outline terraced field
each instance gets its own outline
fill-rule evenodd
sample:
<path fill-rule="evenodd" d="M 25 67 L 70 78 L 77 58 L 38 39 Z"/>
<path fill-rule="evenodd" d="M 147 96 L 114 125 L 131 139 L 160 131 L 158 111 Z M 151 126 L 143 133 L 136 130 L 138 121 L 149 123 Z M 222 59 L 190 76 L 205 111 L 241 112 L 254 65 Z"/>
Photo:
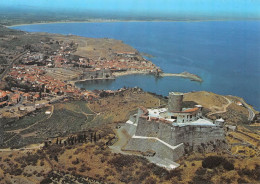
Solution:
<path fill-rule="evenodd" d="M 20 119 L 4 120 L 4 131 L 7 136 L 5 136 L 4 147 L 20 147 L 24 146 L 28 144 L 37 143 L 43 142 L 46 138 L 52 137 L 63 136 L 73 133 L 78 132 L 83 130 L 84 126 L 92 121 L 96 115 L 87 107 L 87 103 L 83 101 L 74 101 L 61 104 L 56 104 L 49 107 L 43 109 L 36 113 L 24 117 Z M 46 111 L 51 111 L 51 114 L 45 114 Z"/>

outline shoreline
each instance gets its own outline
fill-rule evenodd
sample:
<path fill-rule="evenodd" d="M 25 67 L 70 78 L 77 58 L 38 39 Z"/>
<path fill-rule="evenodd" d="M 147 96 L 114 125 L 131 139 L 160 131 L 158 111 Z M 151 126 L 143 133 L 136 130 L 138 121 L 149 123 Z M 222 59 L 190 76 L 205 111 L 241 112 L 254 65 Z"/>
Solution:
<path fill-rule="evenodd" d="M 72 84 L 75 86 L 75 83 L 88 81 L 103 80 L 114 80 L 117 78 L 115 77 L 113 78 L 103 78 L 89 79 L 75 80 L 71 80 L 67 81 L 67 83 Z"/>
<path fill-rule="evenodd" d="M 102 78 L 92 79 L 87 79 L 71 81 L 67 81 L 70 83 L 73 83 L 75 86 L 75 83 L 80 82 L 88 81 L 101 80 L 116 80 L 117 77 L 132 75 L 151 75 L 156 76 L 155 73 L 148 72 L 144 71 L 127 71 L 123 72 L 114 72 L 113 74 L 114 78 L 110 78 L 106 79 Z M 158 77 L 179 77 L 184 78 L 192 80 L 191 81 L 203 83 L 203 79 L 199 76 L 188 72 L 183 72 L 181 73 L 160 73 Z"/>
<path fill-rule="evenodd" d="M 29 23 L 25 23 L 10 25 L 3 25 L 8 28 L 9 28 L 21 26 L 37 25 L 48 24 L 56 24 L 73 23 L 107 23 L 124 22 L 209 22 L 226 21 L 260 21 L 260 19 L 253 19 L 245 20 L 237 19 L 239 20 L 230 19 L 226 19 L 206 20 L 208 19 L 204 20 L 125 20 L 101 19 L 92 19 L 94 20 L 78 21 L 52 21 L 41 22 Z"/>
<path fill-rule="evenodd" d="M 153 75 L 155 75 L 153 73 L 142 71 L 125 71 L 123 72 L 115 72 L 112 74 L 116 77 L 124 76 L 129 75 L 138 75 L 136 74 L 143 75 L 150 75 L 148 74 Z"/>
<path fill-rule="evenodd" d="M 164 73 L 160 74 L 160 76 L 165 77 L 172 77 L 170 76 L 175 77 L 180 77 L 190 79 L 192 81 L 194 81 L 202 83 L 203 81 L 203 80 L 200 76 L 187 72 L 183 72 L 181 73 Z"/>

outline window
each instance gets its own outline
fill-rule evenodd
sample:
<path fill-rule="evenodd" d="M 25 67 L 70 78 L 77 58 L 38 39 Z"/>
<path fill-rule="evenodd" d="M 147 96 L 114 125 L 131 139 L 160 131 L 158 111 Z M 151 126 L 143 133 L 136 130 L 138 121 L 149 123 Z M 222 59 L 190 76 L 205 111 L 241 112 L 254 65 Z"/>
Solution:
<path fill-rule="evenodd" d="M 171 119 L 177 119 L 177 116 L 171 116 Z"/>

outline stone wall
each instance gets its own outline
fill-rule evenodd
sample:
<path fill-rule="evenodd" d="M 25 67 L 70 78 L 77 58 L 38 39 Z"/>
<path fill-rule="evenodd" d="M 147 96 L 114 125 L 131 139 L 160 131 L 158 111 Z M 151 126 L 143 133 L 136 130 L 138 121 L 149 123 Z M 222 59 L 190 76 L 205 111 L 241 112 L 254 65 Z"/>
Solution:
<path fill-rule="evenodd" d="M 151 151 L 151 150 L 156 152 L 155 156 L 163 159 L 166 158 L 171 160 L 174 161 L 178 160 L 184 153 L 184 146 L 185 145 L 181 144 L 177 147 L 174 149 L 173 149 L 158 141 L 157 140 L 149 139 L 131 138 L 128 143 L 124 149 L 127 150 L 139 151 L 142 152 Z"/>
<path fill-rule="evenodd" d="M 161 123 L 155 120 L 147 120 L 146 118 L 142 117 L 140 117 L 138 123 L 137 129 L 135 135 L 139 136 L 152 137 L 156 137 L 171 145 L 176 145 L 172 132 L 172 125 L 167 123 Z"/>
<path fill-rule="evenodd" d="M 225 132 L 222 124 L 219 124 L 219 126 L 213 125 L 186 125 L 182 126 L 171 124 L 173 123 L 163 119 L 148 117 L 147 115 L 148 111 L 144 108 L 140 108 L 137 113 L 136 118 L 131 117 L 133 124 L 128 124 L 126 129 L 132 137 L 124 148 L 126 150 L 131 150 L 143 152 L 150 151 L 155 151 L 157 157 L 170 159 L 174 161 L 179 159 L 180 157 L 184 155 L 185 151 L 213 151 L 219 148 L 225 148 L 228 146 L 225 142 Z"/>
<path fill-rule="evenodd" d="M 176 126 L 174 130 L 173 139 L 175 140 L 175 144 L 178 144 L 183 143 L 187 145 L 192 147 L 193 149 L 197 150 L 199 146 L 203 145 L 207 145 L 211 144 L 216 145 L 220 142 L 223 142 L 225 139 L 225 133 L 223 128 L 222 127 L 214 126 L 186 126 L 180 127 Z"/>
<path fill-rule="evenodd" d="M 169 144 L 173 146 L 183 143 L 194 147 L 209 143 L 215 144 L 217 140 L 218 141 L 222 141 L 225 140 L 225 132 L 223 128 L 218 126 L 197 126 L 199 125 L 194 126 L 190 125 L 184 126 L 173 126 L 170 124 L 154 120 L 148 120 L 144 117 L 140 117 L 138 123 L 137 129 L 135 135 L 139 136 L 152 137 L 156 137 Z"/>
<path fill-rule="evenodd" d="M 114 79 L 114 76 L 113 76 L 111 71 L 108 69 L 100 69 L 102 70 L 91 71 L 93 70 L 88 70 L 83 73 L 82 76 L 80 76 L 79 80 L 87 80 L 102 79 Z"/>

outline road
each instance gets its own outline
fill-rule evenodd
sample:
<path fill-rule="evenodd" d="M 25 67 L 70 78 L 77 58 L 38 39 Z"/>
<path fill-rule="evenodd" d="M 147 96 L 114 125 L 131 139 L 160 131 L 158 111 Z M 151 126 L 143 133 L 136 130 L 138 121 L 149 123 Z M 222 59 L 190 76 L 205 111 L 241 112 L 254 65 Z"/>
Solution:
<path fill-rule="evenodd" d="M 24 52 L 20 54 L 16 57 L 13 59 L 13 60 L 1 75 L 0 78 L 0 83 L 4 78 L 5 76 L 13 66 L 15 63 L 16 62 L 21 58 L 19 57 L 22 57 L 25 53 L 26 55 L 27 51 L 24 51 Z"/>
<path fill-rule="evenodd" d="M 208 113 L 207 115 L 209 116 L 215 114 L 225 113 L 227 110 L 228 107 L 230 107 L 228 106 L 232 104 L 231 100 L 225 97 L 224 97 L 227 101 L 228 103 L 222 107 L 224 109 L 222 110 L 216 111 Z M 215 107 L 217 106 L 213 106 L 211 108 Z"/>
<path fill-rule="evenodd" d="M 6 152 L 21 151 L 33 150 L 41 148 L 45 145 L 42 143 L 41 144 L 33 145 L 32 145 L 28 147 L 26 147 L 15 149 L 8 148 L 0 149 L 0 152 Z"/>
<path fill-rule="evenodd" d="M 235 98 L 243 104 L 243 106 L 247 108 L 249 113 L 248 116 L 248 121 L 253 121 L 253 120 L 255 116 L 255 114 L 250 106 L 242 99 L 235 97 Z M 233 95 L 232 97 L 234 97 Z"/>
<path fill-rule="evenodd" d="M 247 108 L 249 113 L 248 118 L 249 121 L 253 121 L 253 120 L 255 116 L 255 114 L 250 106 L 248 105 L 247 104 L 242 98 L 241 100 L 240 100 L 243 105 Z"/>

